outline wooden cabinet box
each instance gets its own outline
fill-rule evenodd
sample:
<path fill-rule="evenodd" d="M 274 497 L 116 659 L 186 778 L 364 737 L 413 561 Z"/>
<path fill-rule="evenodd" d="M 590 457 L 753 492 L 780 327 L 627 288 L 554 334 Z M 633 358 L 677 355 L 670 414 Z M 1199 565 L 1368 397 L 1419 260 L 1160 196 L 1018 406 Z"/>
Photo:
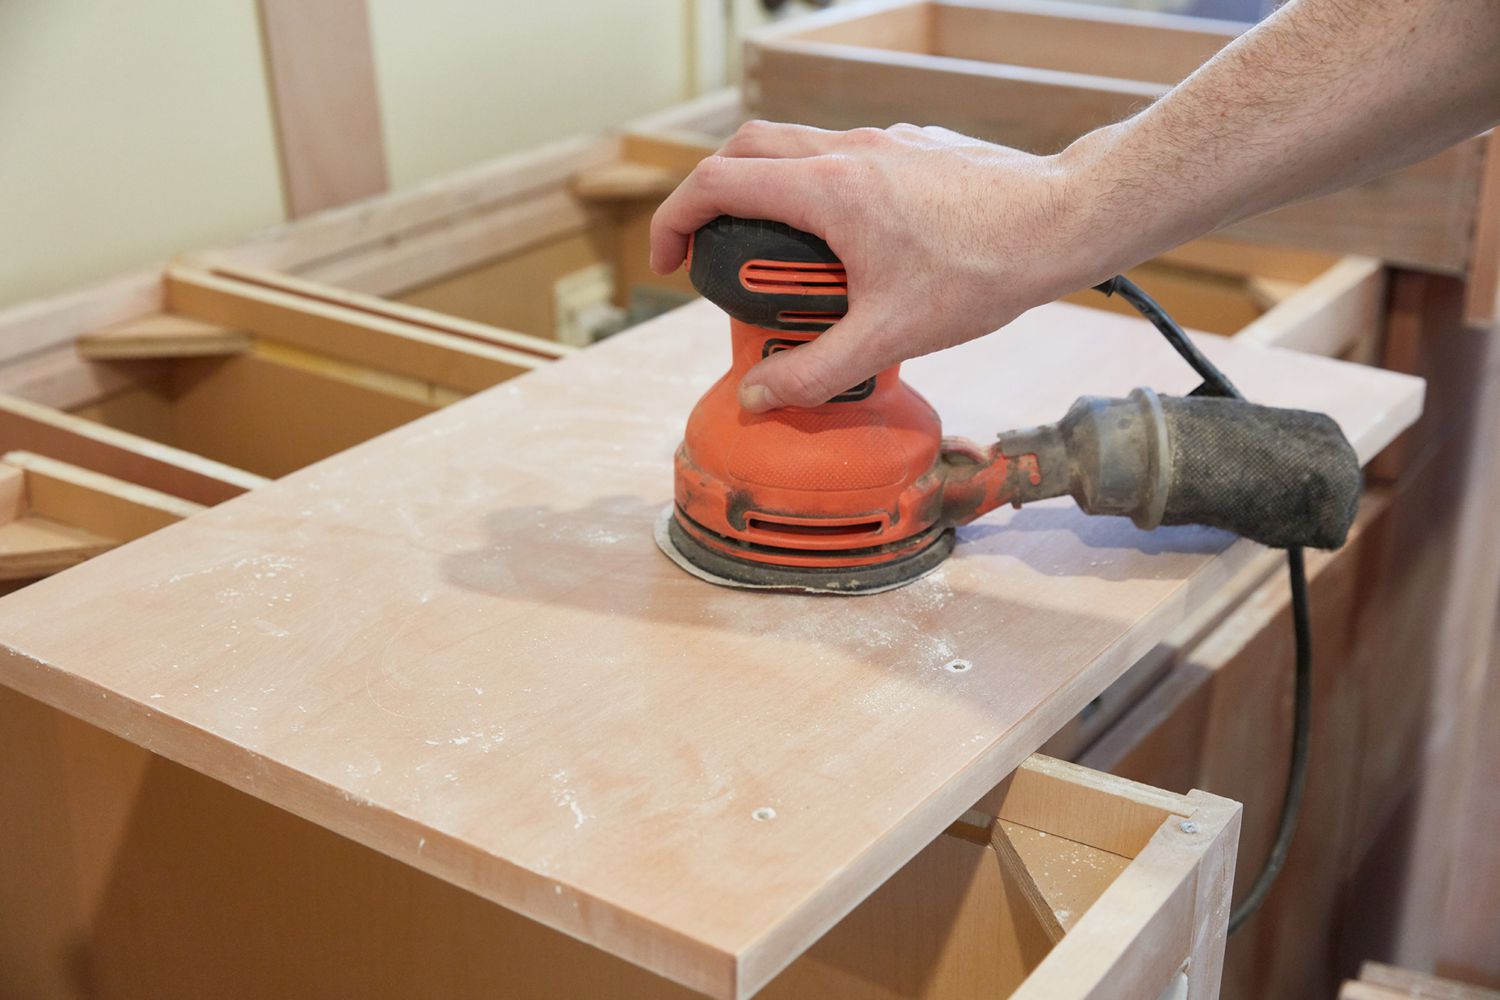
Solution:
<path fill-rule="evenodd" d="M 890 125 L 901 121 L 938 125 L 1035 152 L 1055 152 L 1089 130 L 1123 119 L 1161 94 L 1234 38 L 1246 25 L 1077 5 L 1058 6 L 1019 0 L 869 0 L 763 30 L 747 40 L 745 60 L 745 104 L 758 117 L 836 128 Z M 1487 134 L 1360 187 L 1277 210 L 1230 227 L 1225 233 L 1251 241 L 1362 255 L 1417 269 L 1474 277 L 1467 310 L 1471 320 L 1494 320 L 1500 268 L 1500 161 Z"/>
<path fill-rule="evenodd" d="M 111 985 L 171 975 L 155 992 L 233 992 L 216 976 L 265 977 L 283 994 L 301 967 L 325 993 L 361 975 L 392 991 L 434 981 L 492 994 L 508 975 L 558 991 L 585 972 L 624 995 L 663 995 L 667 987 L 627 964 L 714 996 L 746 996 L 791 975 L 788 995 L 973 994 L 969 984 L 1025 997 L 1158 996 L 1180 973 L 1205 996 L 1214 991 L 1238 807 L 1203 796 L 1171 796 L 1035 759 L 998 794 L 983 794 L 1183 616 L 1200 609 L 1254 556 L 1253 547 L 1189 529 L 1142 540 L 1125 524 L 1078 525 L 1070 508 L 1037 510 L 968 544 L 937 579 L 889 598 L 885 622 L 921 622 L 911 634 L 840 628 L 837 603 L 755 604 L 757 625 L 651 550 L 648 517 L 665 501 L 676 416 L 716 375 L 723 328 L 702 303 L 391 433 L 0 601 L 0 681 L 19 720 L 0 729 L 27 749 L 1 753 L 7 842 L 32 844 L 3 857 L 7 925 L 32 928 L 0 966 L 66 982 L 69 954 Z M 1116 392 L 1142 381 L 1180 392 L 1190 380 L 1139 322 L 1055 304 L 996 337 L 912 365 L 915 382 L 939 390 L 951 429 L 971 436 L 1061 411 L 1078 391 Z M 1404 376 L 1227 342 L 1210 348 L 1262 399 L 1326 403 L 1366 459 L 1416 415 L 1421 386 Z M 213 281 L 169 271 L 165 305 L 263 336 L 292 336 L 291 317 L 212 311 L 220 296 L 267 307 L 226 265 Z M 1086 387 L 1055 378 L 996 402 L 981 374 L 1020 351 L 1051 372 L 1083 350 L 1101 358 Z M 351 319 L 345 309 L 415 323 L 410 307 L 309 297 L 308 315 Z M 264 955 L 303 957 L 330 933 L 356 935 L 338 958 L 272 966 Z M 103 732 L 125 737 L 124 762 L 91 758 Z M 347 351 L 364 342 L 341 322 L 323 334 Z M 400 338 L 382 349 L 434 359 Z M 192 281 L 216 291 L 202 300 L 178 290 Z M 360 860 L 321 862 L 356 843 Z M 247 951 L 239 924 L 267 939 Z M 979 798 L 978 812 L 936 837 Z"/>
<path fill-rule="evenodd" d="M 452 999 L 503 996 L 669 999 L 702 995 L 136 747 L 0 687 L 0 740 L 9 761 L 0 770 L 5 851 L 0 869 L 0 921 L 13 930 L 0 939 L 0 990 L 20 997 L 280 997 L 440 995 Z M 1205 794 L 1173 795 L 1044 757 L 1034 757 L 756 994 L 764 998 L 1010 997 L 1021 998 L 1158 997 L 1179 977 L 1206 997 L 1217 981 L 1239 815 L 1237 804 Z M 43 891 L 43 885 L 74 885 L 73 895 Z"/>

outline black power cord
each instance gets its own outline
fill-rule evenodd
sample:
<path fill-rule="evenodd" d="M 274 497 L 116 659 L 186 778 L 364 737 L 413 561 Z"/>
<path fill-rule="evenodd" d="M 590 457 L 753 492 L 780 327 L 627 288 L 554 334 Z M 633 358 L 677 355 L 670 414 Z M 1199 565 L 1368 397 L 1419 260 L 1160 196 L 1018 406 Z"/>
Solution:
<path fill-rule="evenodd" d="M 1275 840 L 1266 861 L 1248 893 L 1231 912 L 1227 930 L 1232 934 L 1253 916 L 1268 895 L 1285 862 L 1294 835 L 1306 785 L 1311 713 L 1311 643 L 1309 602 L 1303 550 L 1299 545 L 1286 549 L 1290 583 L 1295 649 L 1293 741 L 1287 780 Z M 1244 398 L 1227 377 L 1202 354 L 1165 310 L 1133 282 L 1121 274 L 1095 287 L 1107 296 L 1119 295 L 1157 328 L 1171 345 L 1204 381 L 1191 395 L 1208 395 L 1239 399 Z"/>

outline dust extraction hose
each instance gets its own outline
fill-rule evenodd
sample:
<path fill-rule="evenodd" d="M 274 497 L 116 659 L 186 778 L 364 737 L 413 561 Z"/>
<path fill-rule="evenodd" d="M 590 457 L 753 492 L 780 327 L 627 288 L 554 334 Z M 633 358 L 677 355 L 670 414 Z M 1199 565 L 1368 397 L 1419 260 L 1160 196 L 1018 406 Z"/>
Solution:
<path fill-rule="evenodd" d="M 1141 387 L 1124 398 L 1081 397 L 1059 423 L 1000 435 L 999 449 L 1006 455 L 1036 454 L 1042 469 L 1066 469 L 1066 474 L 1021 487 L 1021 503 L 1067 493 L 1089 514 L 1128 516 L 1143 530 L 1165 525 L 1200 524 L 1221 528 L 1272 547 L 1338 548 L 1344 542 L 1360 501 L 1361 472 L 1357 456 L 1336 422 L 1325 414 L 1253 404 L 1240 399 L 1203 396 L 1163 397 Z"/>

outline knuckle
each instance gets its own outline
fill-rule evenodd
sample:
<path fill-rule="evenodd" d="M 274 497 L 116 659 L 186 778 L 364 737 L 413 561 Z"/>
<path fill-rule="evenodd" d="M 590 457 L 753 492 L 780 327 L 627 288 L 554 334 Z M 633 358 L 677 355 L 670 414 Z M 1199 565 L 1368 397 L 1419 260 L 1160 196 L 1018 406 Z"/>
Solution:
<path fill-rule="evenodd" d="M 772 123 L 763 119 L 752 119 L 741 124 L 734 133 L 733 139 L 755 139 L 764 135 L 772 128 Z"/>
<path fill-rule="evenodd" d="M 704 187 L 713 187 L 722 183 L 730 159 L 717 153 L 703 158 L 694 170 L 694 175 L 698 184 Z"/>
<path fill-rule="evenodd" d="M 884 141 L 887 137 L 884 130 L 872 127 L 859 127 L 846 133 L 847 140 L 856 145 L 873 145 Z"/>
<path fill-rule="evenodd" d="M 830 388 L 832 381 L 827 367 L 816 358 L 805 358 L 798 362 L 792 359 L 784 366 L 782 398 L 796 405 L 808 406 L 822 404 L 838 391 Z"/>

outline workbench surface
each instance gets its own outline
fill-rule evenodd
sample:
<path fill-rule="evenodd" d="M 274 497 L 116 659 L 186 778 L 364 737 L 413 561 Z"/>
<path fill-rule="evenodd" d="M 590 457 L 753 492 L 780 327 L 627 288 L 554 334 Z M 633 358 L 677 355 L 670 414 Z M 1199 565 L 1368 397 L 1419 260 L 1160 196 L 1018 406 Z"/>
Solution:
<path fill-rule="evenodd" d="M 1087 519 L 1068 500 L 997 512 L 964 529 L 955 556 L 934 574 L 902 590 L 858 599 L 732 592 L 691 579 L 655 550 L 652 524 L 671 496 L 671 458 L 691 404 L 728 365 L 727 323 L 712 305 L 696 303 L 0 600 L 0 682 L 533 918 L 703 991 L 730 997 L 762 986 L 1211 595 L 1256 549 L 1217 531 L 1184 527 L 1143 534 L 1121 519 Z M 1138 383 L 1177 393 L 1195 385 L 1191 372 L 1143 321 L 1056 304 L 1032 311 L 999 335 L 908 365 L 907 376 L 943 413 L 946 430 L 987 440 L 999 430 L 1057 419 L 1080 393 L 1122 395 Z M 1394 373 L 1208 339 L 1204 346 L 1254 400 L 1328 410 L 1367 459 L 1419 413 L 1421 381 Z"/>

